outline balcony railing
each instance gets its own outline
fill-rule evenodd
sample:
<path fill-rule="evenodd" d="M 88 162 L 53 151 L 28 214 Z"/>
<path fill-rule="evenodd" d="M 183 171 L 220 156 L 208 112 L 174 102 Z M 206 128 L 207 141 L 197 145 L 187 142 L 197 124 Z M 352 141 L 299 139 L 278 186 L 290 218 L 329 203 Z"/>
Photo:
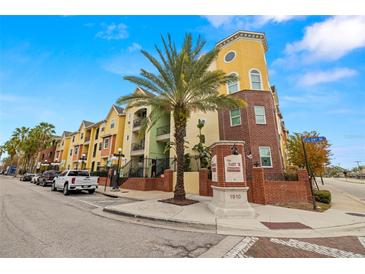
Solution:
<path fill-rule="evenodd" d="M 162 126 L 164 127 L 160 127 L 156 129 L 156 135 L 159 136 L 167 134 L 171 133 L 170 132 L 170 126 Z"/>
<path fill-rule="evenodd" d="M 133 128 L 141 126 L 142 120 L 143 119 L 137 119 L 133 120 Z"/>
<path fill-rule="evenodd" d="M 144 143 L 133 143 L 132 146 L 132 151 L 144 150 Z"/>

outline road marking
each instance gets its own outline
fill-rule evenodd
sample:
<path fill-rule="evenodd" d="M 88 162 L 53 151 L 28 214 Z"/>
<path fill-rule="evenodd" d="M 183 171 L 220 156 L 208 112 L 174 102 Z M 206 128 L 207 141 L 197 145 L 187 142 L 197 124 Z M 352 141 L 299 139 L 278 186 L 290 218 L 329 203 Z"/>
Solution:
<path fill-rule="evenodd" d="M 364 255 L 346 251 L 340 250 L 335 248 L 331 248 L 306 242 L 291 239 L 287 241 L 278 239 L 276 238 L 271 238 L 270 241 L 274 243 L 280 244 L 291 247 L 307 251 L 313 252 L 331 257 L 338 258 L 361 258 L 365 257 Z"/>
<path fill-rule="evenodd" d="M 358 237 L 359 242 L 361 243 L 364 248 L 365 248 L 365 237 Z"/>
<path fill-rule="evenodd" d="M 244 254 L 260 239 L 256 237 L 244 237 L 243 239 L 228 252 L 222 257 L 227 258 L 247 258 L 249 257 Z"/>

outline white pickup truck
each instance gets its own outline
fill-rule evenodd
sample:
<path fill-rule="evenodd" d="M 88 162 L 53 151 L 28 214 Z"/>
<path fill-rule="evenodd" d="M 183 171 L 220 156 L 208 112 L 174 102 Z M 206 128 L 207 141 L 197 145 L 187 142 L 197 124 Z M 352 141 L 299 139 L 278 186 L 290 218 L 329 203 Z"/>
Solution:
<path fill-rule="evenodd" d="M 98 186 L 98 182 L 97 184 L 98 177 L 90 177 L 88 170 L 67 170 L 62 173 L 57 177 L 54 178 L 51 188 L 52 191 L 62 190 L 64 195 L 69 195 L 70 191 L 77 191 L 88 190 L 89 194 L 93 194 Z"/>

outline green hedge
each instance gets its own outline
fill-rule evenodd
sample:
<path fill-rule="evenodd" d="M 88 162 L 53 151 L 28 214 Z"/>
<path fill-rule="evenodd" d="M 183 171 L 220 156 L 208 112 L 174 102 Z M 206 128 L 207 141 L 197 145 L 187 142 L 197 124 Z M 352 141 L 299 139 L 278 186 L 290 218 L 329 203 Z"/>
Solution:
<path fill-rule="evenodd" d="M 319 202 L 325 203 L 326 204 L 330 204 L 331 200 L 331 192 L 327 190 L 315 190 L 314 192 L 315 200 Z"/>

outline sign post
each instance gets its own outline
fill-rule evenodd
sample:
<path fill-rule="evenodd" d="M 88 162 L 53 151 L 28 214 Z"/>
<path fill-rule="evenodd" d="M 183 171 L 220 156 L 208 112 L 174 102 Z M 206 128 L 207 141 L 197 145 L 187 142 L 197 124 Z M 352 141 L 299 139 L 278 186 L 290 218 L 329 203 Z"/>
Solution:
<path fill-rule="evenodd" d="M 316 143 L 321 142 L 326 140 L 326 138 L 322 136 L 320 137 L 304 137 L 302 136 L 301 140 L 302 144 L 304 157 L 307 173 L 310 174 L 310 180 L 309 180 L 312 198 L 313 209 L 316 210 L 316 206 L 314 194 L 313 190 L 312 181 L 313 174 L 314 173 L 310 172 L 307 155 L 305 144 L 306 143 Z"/>

